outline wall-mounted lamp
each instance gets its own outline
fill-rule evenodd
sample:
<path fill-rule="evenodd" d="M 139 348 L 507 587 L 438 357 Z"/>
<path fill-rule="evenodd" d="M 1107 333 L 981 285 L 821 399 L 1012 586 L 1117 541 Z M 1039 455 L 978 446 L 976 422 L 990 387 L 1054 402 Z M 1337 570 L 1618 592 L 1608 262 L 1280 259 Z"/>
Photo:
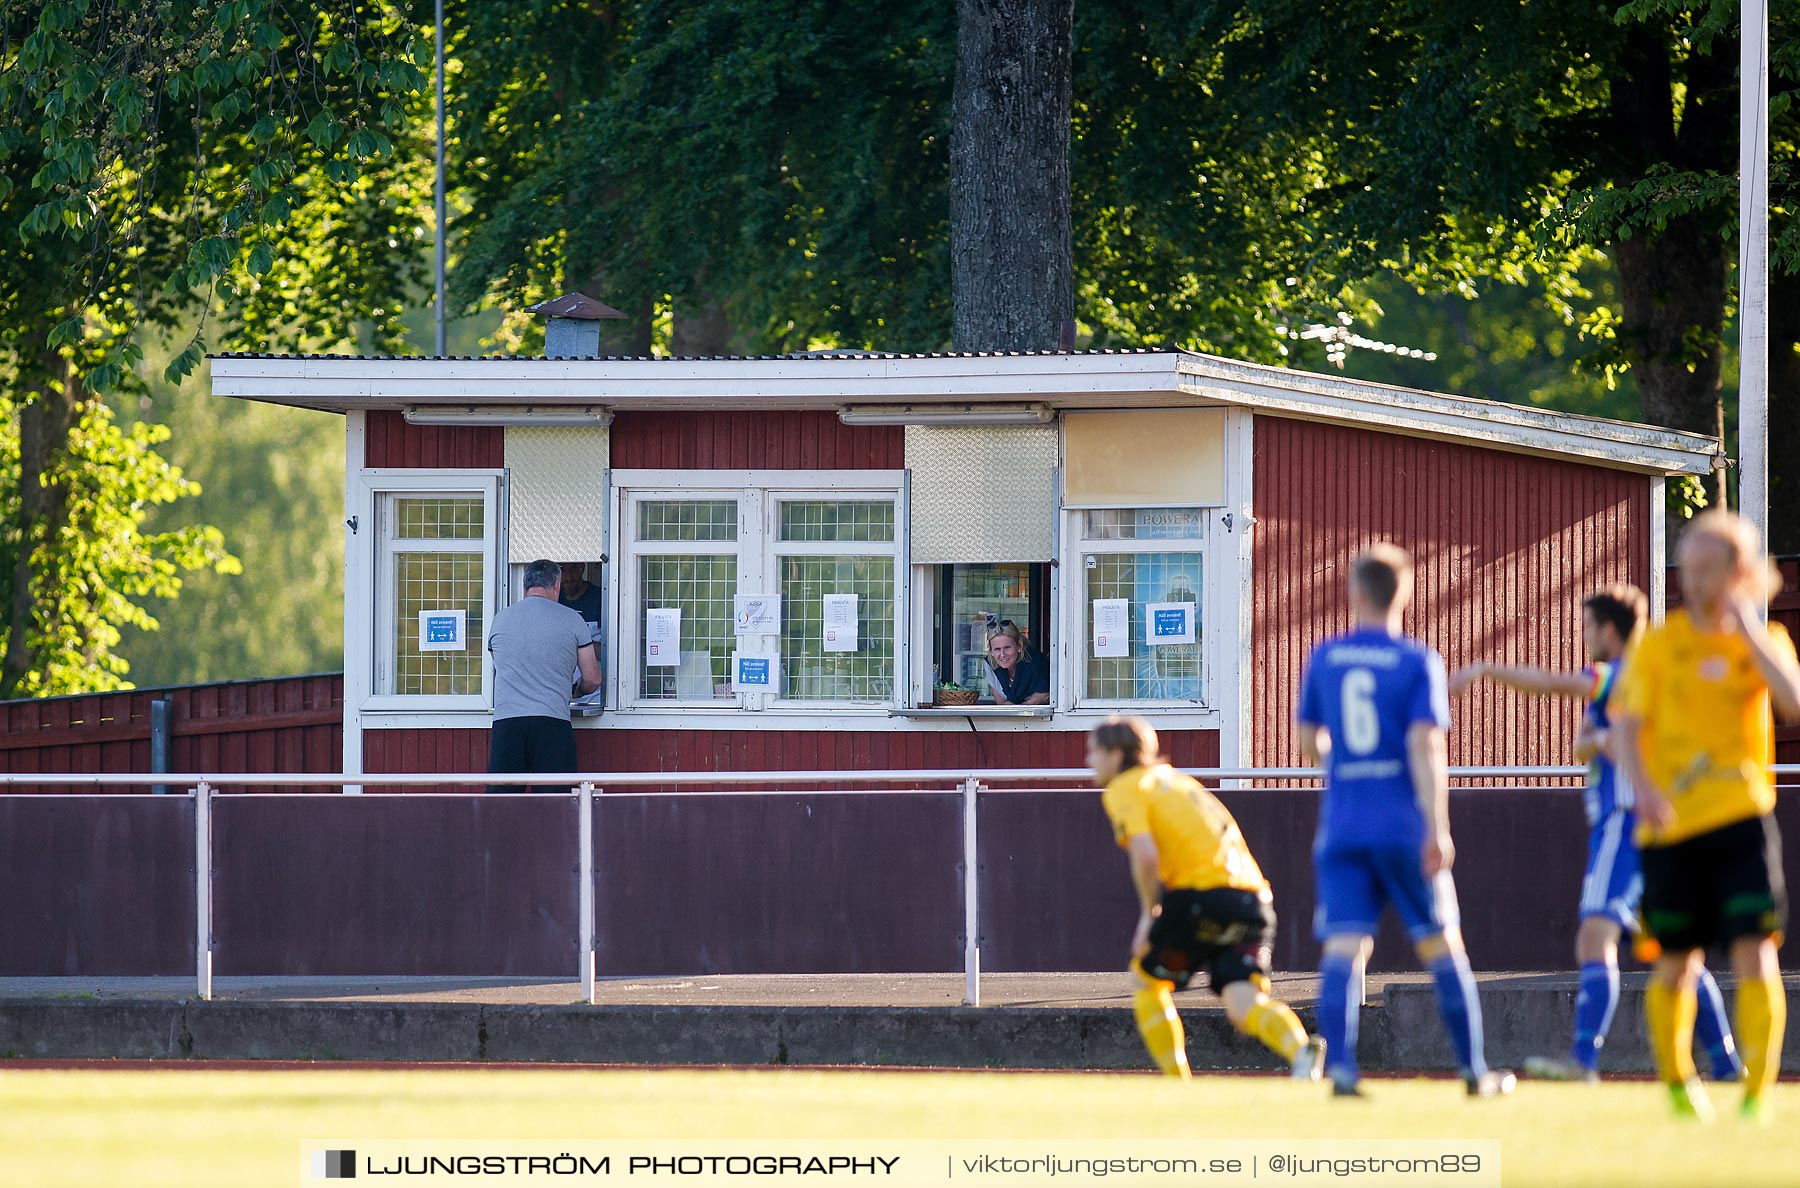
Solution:
<path fill-rule="evenodd" d="M 612 420 L 611 409 L 586 407 L 495 407 L 421 406 L 404 408 L 403 416 L 408 424 L 426 426 L 457 426 L 596 427 L 609 425 Z"/>
<path fill-rule="evenodd" d="M 990 404 L 982 405 L 872 406 L 839 408 L 839 420 L 846 425 L 992 425 L 1049 423 L 1055 416 L 1054 410 L 1043 404 Z"/>

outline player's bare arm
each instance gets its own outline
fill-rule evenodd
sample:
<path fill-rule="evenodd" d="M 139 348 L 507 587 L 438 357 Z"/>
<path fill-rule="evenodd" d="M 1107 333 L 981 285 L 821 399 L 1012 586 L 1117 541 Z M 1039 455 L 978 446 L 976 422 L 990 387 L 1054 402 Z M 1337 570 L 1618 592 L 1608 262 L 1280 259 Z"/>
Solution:
<path fill-rule="evenodd" d="M 1531 666 L 1498 664 L 1486 661 L 1478 661 L 1462 667 L 1449 679 L 1448 688 L 1452 696 L 1460 696 L 1481 680 L 1486 679 L 1519 691 L 1539 695 L 1584 699 L 1592 692 L 1593 680 L 1592 675 L 1581 671 L 1563 671 Z"/>
<path fill-rule="evenodd" d="M 1667 790 L 1653 779 L 1644 761 L 1641 742 L 1644 723 L 1635 713 L 1623 712 L 1614 717 L 1612 732 L 1614 758 L 1624 769 L 1635 791 L 1637 812 L 1659 829 L 1665 828 L 1674 821 L 1674 809 Z"/>
<path fill-rule="evenodd" d="M 1425 821 L 1426 835 L 1422 857 L 1426 875 L 1432 877 L 1451 868 L 1454 860 L 1454 848 L 1449 829 L 1447 744 L 1444 731 L 1434 725 L 1422 722 L 1411 725 L 1407 733 L 1407 747 L 1415 796 Z"/>
<path fill-rule="evenodd" d="M 1137 891 L 1141 909 L 1139 922 L 1132 942 L 1131 955 L 1135 960 L 1149 950 L 1148 939 L 1150 928 L 1160 909 L 1162 886 L 1159 870 L 1159 852 L 1153 836 L 1149 834 L 1136 834 L 1127 839 L 1127 851 L 1133 884 Z"/>
<path fill-rule="evenodd" d="M 1753 659 L 1769 688 L 1773 710 L 1778 717 L 1789 721 L 1800 718 L 1800 669 L 1789 654 L 1776 644 L 1752 601 L 1740 592 L 1728 600 L 1723 617 L 1725 629 L 1737 632 L 1749 645 Z"/>
<path fill-rule="evenodd" d="M 1296 736 L 1305 763 L 1312 766 L 1322 766 L 1329 755 L 1331 748 L 1329 733 L 1324 727 L 1318 724 L 1299 720 L 1296 724 Z"/>

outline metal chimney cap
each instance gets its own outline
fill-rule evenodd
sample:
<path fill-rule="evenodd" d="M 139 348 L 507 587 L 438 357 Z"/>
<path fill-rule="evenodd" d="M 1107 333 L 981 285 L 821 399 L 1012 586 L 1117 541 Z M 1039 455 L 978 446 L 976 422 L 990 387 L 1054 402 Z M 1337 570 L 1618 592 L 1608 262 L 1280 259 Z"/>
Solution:
<path fill-rule="evenodd" d="M 571 292 L 560 297 L 529 306 L 527 312 L 558 318 L 581 320 L 624 319 L 627 315 L 580 292 Z"/>

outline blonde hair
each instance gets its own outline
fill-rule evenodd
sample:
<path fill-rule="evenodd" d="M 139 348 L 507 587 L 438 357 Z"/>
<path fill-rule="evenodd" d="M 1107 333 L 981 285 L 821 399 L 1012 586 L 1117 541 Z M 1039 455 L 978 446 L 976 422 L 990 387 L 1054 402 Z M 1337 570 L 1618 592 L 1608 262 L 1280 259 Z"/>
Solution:
<path fill-rule="evenodd" d="M 1725 509 L 1705 511 L 1694 518 L 1683 532 L 1682 542 L 1697 538 L 1710 538 L 1722 544 L 1738 576 L 1738 582 L 1750 597 L 1765 603 L 1774 597 L 1783 588 L 1783 580 L 1778 567 L 1764 552 L 1761 536 L 1753 524 L 1742 516 Z"/>
<path fill-rule="evenodd" d="M 990 648 L 994 640 L 999 637 L 1004 636 L 1011 639 L 1019 650 L 1022 656 L 1027 653 L 1028 649 L 1019 629 L 1008 619 L 987 632 L 987 642 Z"/>

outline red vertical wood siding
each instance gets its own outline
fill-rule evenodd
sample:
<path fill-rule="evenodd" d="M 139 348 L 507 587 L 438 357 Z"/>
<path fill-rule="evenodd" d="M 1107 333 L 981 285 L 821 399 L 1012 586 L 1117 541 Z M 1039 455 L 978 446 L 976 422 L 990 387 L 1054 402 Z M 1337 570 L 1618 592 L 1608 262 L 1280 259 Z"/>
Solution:
<path fill-rule="evenodd" d="M 771 729 L 668 731 L 578 730 L 577 747 L 582 770 L 601 772 L 671 772 L 952 769 L 962 770 L 1084 767 L 1085 732 L 1047 731 L 972 734 L 966 731 L 887 732 L 783 730 Z M 487 770 L 488 730 L 368 730 L 364 736 L 364 771 L 373 775 L 415 772 L 474 773 Z M 1165 750 L 1178 766 L 1217 766 L 1220 740 L 1217 731 L 1164 731 L 1159 734 Z M 405 791 L 450 790 L 436 785 L 407 787 Z"/>
<path fill-rule="evenodd" d="M 730 412 L 617 412 L 610 431 L 610 465 L 617 469 L 699 469 L 842 470 L 904 468 L 904 428 L 897 426 L 845 426 L 832 411 L 738 411 Z"/>
<path fill-rule="evenodd" d="M 1645 588 L 1649 572 L 1650 486 L 1647 476 L 1583 464 L 1298 420 L 1258 416 L 1255 421 L 1252 678 L 1252 756 L 1261 765 L 1287 765 L 1300 761 L 1290 727 L 1301 668 L 1312 645 L 1349 625 L 1344 589 L 1347 560 L 1371 541 L 1388 539 L 1412 551 L 1417 566 L 1415 599 L 1407 627 L 1439 650 L 1452 668 L 1478 658 L 1561 667 L 1582 665 L 1579 600 L 1597 586 L 1623 580 Z M 1467 765 L 1567 763 L 1579 707 L 1555 699 L 1529 698 L 1486 683 L 1455 705 L 1450 761 Z"/>
<path fill-rule="evenodd" d="M 504 429 L 492 426 L 426 426 L 409 424 L 398 411 L 378 410 L 368 412 L 365 422 L 365 467 L 450 469 L 494 469 L 504 465 Z"/>

